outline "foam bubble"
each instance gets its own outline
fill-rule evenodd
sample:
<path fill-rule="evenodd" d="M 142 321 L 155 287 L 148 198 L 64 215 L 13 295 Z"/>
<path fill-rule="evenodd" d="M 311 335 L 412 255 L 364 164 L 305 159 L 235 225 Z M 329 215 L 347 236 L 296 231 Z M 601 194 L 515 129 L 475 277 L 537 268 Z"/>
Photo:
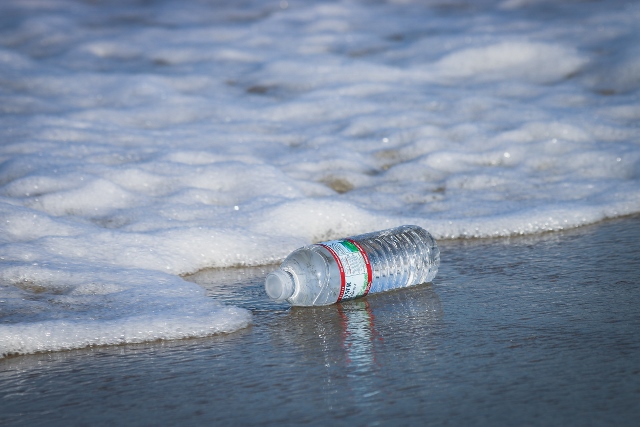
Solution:
<path fill-rule="evenodd" d="M 565 78 L 579 71 L 588 61 L 573 48 L 545 43 L 536 43 L 517 41 L 506 41 L 489 45 L 459 50 L 444 57 L 436 63 L 436 67 L 444 78 L 454 78 L 458 79 L 467 78 L 483 80 L 498 80 L 516 78 L 538 83 L 550 83 Z"/>

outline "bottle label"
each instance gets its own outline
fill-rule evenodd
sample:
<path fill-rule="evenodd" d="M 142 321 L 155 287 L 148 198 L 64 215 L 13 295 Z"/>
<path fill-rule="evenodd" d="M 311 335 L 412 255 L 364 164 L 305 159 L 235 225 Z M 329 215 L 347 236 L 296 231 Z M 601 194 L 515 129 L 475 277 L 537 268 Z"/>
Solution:
<path fill-rule="evenodd" d="M 317 244 L 324 247 L 332 254 L 336 262 L 340 271 L 341 283 L 341 287 L 337 302 L 360 297 L 366 295 L 369 291 L 371 286 L 372 274 L 371 266 L 368 256 L 359 244 L 353 240 L 348 239 L 344 240 L 337 240 Z"/>

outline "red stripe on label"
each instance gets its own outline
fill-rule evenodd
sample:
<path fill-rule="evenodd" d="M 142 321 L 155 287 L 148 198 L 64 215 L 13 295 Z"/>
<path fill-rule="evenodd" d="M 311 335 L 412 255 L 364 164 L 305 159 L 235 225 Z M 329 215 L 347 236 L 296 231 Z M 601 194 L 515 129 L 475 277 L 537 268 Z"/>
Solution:
<path fill-rule="evenodd" d="M 341 284 L 340 292 L 338 297 L 337 302 L 341 301 L 345 291 L 346 281 L 344 269 L 343 265 L 340 259 L 335 251 L 330 247 L 321 243 L 317 244 L 327 249 L 331 253 L 335 260 L 338 266 L 340 272 Z"/>
<path fill-rule="evenodd" d="M 362 255 L 366 265 L 367 271 L 367 286 L 363 296 L 368 294 L 372 284 L 372 270 L 369 258 L 365 251 L 363 249 L 356 241 L 350 239 L 346 239 L 350 242 L 356 246 Z"/>

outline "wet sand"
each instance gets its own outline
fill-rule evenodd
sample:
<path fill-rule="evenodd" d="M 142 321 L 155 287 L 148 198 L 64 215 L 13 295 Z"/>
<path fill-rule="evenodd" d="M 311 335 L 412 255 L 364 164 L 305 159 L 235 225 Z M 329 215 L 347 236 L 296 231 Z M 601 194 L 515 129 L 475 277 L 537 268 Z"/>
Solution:
<path fill-rule="evenodd" d="M 271 267 L 203 271 L 189 278 L 205 287 L 213 298 L 252 310 L 255 321 L 251 327 L 229 335 L 13 357 L 0 360 L 0 425 L 226 425 L 272 425 L 283 424 L 340 425 L 636 425 L 640 414 L 640 215 L 564 232 L 518 238 L 438 242 L 442 252 L 441 270 L 433 283 L 321 308 L 293 308 L 267 301 L 261 282 Z"/>

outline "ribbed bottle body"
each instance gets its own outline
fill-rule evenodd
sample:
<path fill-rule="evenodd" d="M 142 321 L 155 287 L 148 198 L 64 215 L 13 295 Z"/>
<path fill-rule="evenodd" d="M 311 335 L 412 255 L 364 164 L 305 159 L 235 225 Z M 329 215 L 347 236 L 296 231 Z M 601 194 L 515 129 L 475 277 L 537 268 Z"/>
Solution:
<path fill-rule="evenodd" d="M 388 230 L 353 237 L 352 240 L 358 242 L 368 255 L 373 275 L 370 293 L 379 292 L 424 283 L 431 282 L 437 273 L 440 261 L 440 253 L 435 241 L 427 231 L 417 226 L 403 226 Z"/>
<path fill-rule="evenodd" d="M 320 243 L 301 248 L 290 254 L 276 271 L 269 274 L 265 280 L 265 291 L 275 301 L 286 301 L 293 305 L 311 306 L 332 304 L 336 302 L 360 297 L 372 292 L 380 292 L 432 281 L 438 270 L 440 259 L 439 250 L 433 237 L 425 230 L 417 226 L 404 226 L 391 229 L 365 234 L 344 239 Z"/>

